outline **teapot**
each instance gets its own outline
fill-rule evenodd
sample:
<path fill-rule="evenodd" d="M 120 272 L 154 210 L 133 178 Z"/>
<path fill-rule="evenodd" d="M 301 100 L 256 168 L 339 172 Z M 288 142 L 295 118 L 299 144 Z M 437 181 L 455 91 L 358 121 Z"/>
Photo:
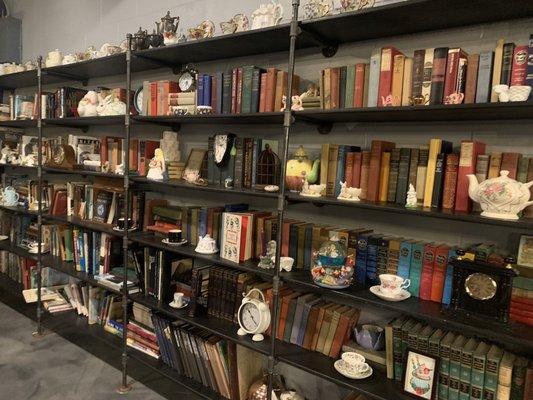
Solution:
<path fill-rule="evenodd" d="M 283 7 L 278 3 L 273 1 L 268 4 L 261 4 L 259 8 L 253 12 L 251 16 L 252 20 L 251 29 L 259 29 L 273 26 L 278 25 L 282 18 L 283 14 Z"/>
<path fill-rule="evenodd" d="M 63 57 L 62 64 L 63 65 L 71 64 L 77 62 L 77 59 L 75 55 L 71 54 L 68 54 Z"/>
<path fill-rule="evenodd" d="M 147 31 L 145 30 L 143 31 L 141 27 L 140 27 L 138 31 L 133 35 L 132 40 L 132 50 L 135 51 L 144 50 L 148 49 L 149 45 L 147 35 Z"/>
<path fill-rule="evenodd" d="M 195 251 L 202 254 L 213 254 L 218 252 L 219 250 L 217 246 L 216 241 L 208 234 L 204 235 L 206 236 L 199 236 L 199 238 Z"/>
<path fill-rule="evenodd" d="M 167 14 L 161 18 L 161 22 L 156 24 L 158 28 L 158 33 L 162 33 L 164 38 L 164 43 L 165 45 L 177 43 L 178 38 L 176 34 L 179 23 L 179 17 L 170 17 L 170 11 L 167 11 Z"/>
<path fill-rule="evenodd" d="M 62 64 L 63 56 L 61 52 L 57 49 L 53 50 L 55 51 L 50 51 L 47 56 L 45 60 L 45 65 L 47 68 L 57 66 Z"/>
<path fill-rule="evenodd" d="M 320 160 L 318 159 L 313 162 L 309 159 L 302 145 L 298 149 L 294 154 L 293 159 L 287 160 L 286 171 L 286 179 L 285 179 L 287 187 L 290 191 L 300 191 L 306 178 L 308 183 L 312 184 L 317 181 L 319 170 Z"/>
<path fill-rule="evenodd" d="M 533 205 L 533 201 L 529 201 L 531 193 L 529 188 L 533 186 L 533 181 L 526 183 L 522 183 L 508 177 L 510 171 L 504 170 L 500 170 L 500 177 L 488 179 L 478 184 L 477 177 L 473 174 L 466 175 L 469 180 L 469 195 L 471 199 L 480 204 L 482 211 L 481 215 L 486 217 L 507 220 L 519 220 L 518 213 L 528 206 Z"/>
<path fill-rule="evenodd" d="M 159 28 L 157 33 L 155 29 L 154 29 L 152 33 L 147 35 L 148 44 L 153 48 L 159 47 L 164 45 L 164 39 L 163 35 L 159 32 Z M 155 23 L 158 24 L 159 27 L 159 23 Z"/>
<path fill-rule="evenodd" d="M 16 191 L 13 186 L 8 186 L 6 187 L 5 187 L 2 193 L 2 197 L 3 203 L 4 206 L 13 207 L 18 205 L 19 195 Z"/>

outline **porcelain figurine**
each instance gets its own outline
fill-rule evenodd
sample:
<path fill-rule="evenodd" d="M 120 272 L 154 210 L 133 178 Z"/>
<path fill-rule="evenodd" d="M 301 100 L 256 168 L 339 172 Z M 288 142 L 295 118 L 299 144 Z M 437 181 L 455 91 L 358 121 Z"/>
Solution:
<path fill-rule="evenodd" d="M 300 111 L 304 110 L 303 104 L 302 97 L 298 95 L 293 95 L 291 98 L 291 110 L 294 111 Z M 286 97 L 284 94 L 282 97 L 282 107 L 280 111 L 285 111 L 286 107 Z"/>
<path fill-rule="evenodd" d="M 464 94 L 455 92 L 447 96 L 446 97 L 444 100 L 444 104 L 462 104 L 462 103 L 464 99 Z"/>
<path fill-rule="evenodd" d="M 305 197 L 320 197 L 323 195 L 326 188 L 326 184 L 319 184 L 309 185 L 307 180 L 305 180 L 301 191 L 300 194 L 301 195 Z"/>
<path fill-rule="evenodd" d="M 509 96 L 509 86 L 504 84 L 493 85 L 493 90 L 497 95 L 498 93 L 498 101 L 501 102 L 508 102 L 510 101 Z"/>
<path fill-rule="evenodd" d="M 223 34 L 230 34 L 238 32 L 242 32 L 249 29 L 249 22 L 247 16 L 244 14 L 236 14 L 233 18 L 228 21 L 219 23 Z"/>
<path fill-rule="evenodd" d="M 146 30 L 142 30 L 141 26 L 138 31 L 133 35 L 131 43 L 133 52 L 134 51 L 144 50 L 148 49 L 149 45 L 147 36 L 147 32 Z"/>
<path fill-rule="evenodd" d="M 469 195 L 471 199 L 480 204 L 482 211 L 481 215 L 491 218 L 507 220 L 519 220 L 518 213 L 527 207 L 533 204 L 533 201 L 529 201 L 531 194 L 530 189 L 533 185 L 533 181 L 526 183 L 522 183 L 508 177 L 509 171 L 505 170 L 500 170 L 500 177 L 488 179 L 479 184 L 476 175 L 472 174 L 467 175 L 469 182 Z"/>
<path fill-rule="evenodd" d="M 69 54 L 68 54 L 64 56 L 62 61 L 62 65 L 66 65 L 70 64 L 75 63 L 78 61 L 75 55 Z"/>
<path fill-rule="evenodd" d="M 164 46 L 164 38 L 162 34 L 158 32 L 154 29 L 152 33 L 147 35 L 147 39 L 150 46 L 150 47 L 155 48 L 159 47 Z"/>
<path fill-rule="evenodd" d="M 85 60 L 95 59 L 100 57 L 100 55 L 99 51 L 97 51 L 95 47 L 91 45 L 92 46 L 88 46 L 85 52 Z"/>
<path fill-rule="evenodd" d="M 0 164 L 7 164 L 8 156 L 10 155 L 11 151 L 11 150 L 8 145 L 6 145 L 1 149 L 0 153 L 1 155 L 0 160 Z"/>
<path fill-rule="evenodd" d="M 196 27 L 194 28 L 189 28 L 188 32 L 189 34 L 189 38 L 192 39 L 199 39 L 204 38 L 213 37 L 215 29 L 214 23 L 209 20 L 205 20 L 207 21 L 204 21 Z"/>
<path fill-rule="evenodd" d="M 203 254 L 214 254 L 218 252 L 219 250 L 217 246 L 216 241 L 212 238 L 211 238 L 209 234 L 207 234 L 203 237 L 199 237 L 198 243 L 195 249 L 196 252 Z"/>
<path fill-rule="evenodd" d="M 357 201 L 360 201 L 359 195 L 360 196 L 362 190 L 359 188 L 347 187 L 347 183 L 345 182 L 340 181 L 341 187 L 340 193 L 337 197 L 337 199 L 341 200 L 359 202 Z"/>
<path fill-rule="evenodd" d="M 307 19 L 321 18 L 329 14 L 333 11 L 333 2 L 330 0 L 309 0 L 307 4 L 304 7 L 305 15 Z"/>
<path fill-rule="evenodd" d="M 287 161 L 286 170 L 286 177 L 285 181 L 288 190 L 296 192 L 301 191 L 304 181 L 313 184 L 318 180 L 319 172 L 320 160 L 316 159 L 313 163 L 308 157 L 302 145 L 300 146 L 294 154 L 293 158 Z"/>
<path fill-rule="evenodd" d="M 97 107 L 97 112 L 98 116 L 125 115 L 126 111 L 126 104 L 113 94 L 109 94 L 104 99 L 100 93 L 99 96 L 99 103 Z"/>
<path fill-rule="evenodd" d="M 104 43 L 101 47 L 99 51 L 99 54 L 101 57 L 115 55 L 113 54 L 118 54 L 122 52 L 122 50 L 120 46 L 113 45 L 109 43 Z"/>
<path fill-rule="evenodd" d="M 340 1 L 341 5 L 341 12 L 346 12 L 364 9 L 365 8 L 370 8 L 374 6 L 375 2 L 375 0 L 342 0 Z"/>
<path fill-rule="evenodd" d="M 527 101 L 530 95 L 532 89 L 531 86 L 525 85 L 518 85 L 514 86 L 509 87 L 509 100 L 512 102 Z"/>
<path fill-rule="evenodd" d="M 45 65 L 47 68 L 61 65 L 62 64 L 63 56 L 61 52 L 57 49 L 49 52 L 45 60 Z"/>
<path fill-rule="evenodd" d="M 80 117 L 89 117 L 98 115 L 97 109 L 98 105 L 98 94 L 94 91 L 88 91 L 84 97 L 80 101 L 77 108 L 78 113 Z"/>
<path fill-rule="evenodd" d="M 251 29 L 259 29 L 278 25 L 282 19 L 283 15 L 283 7 L 278 3 L 273 0 L 268 4 L 261 4 L 259 8 L 252 13 L 251 17 L 252 21 L 251 25 Z"/>
<path fill-rule="evenodd" d="M 170 11 L 167 11 L 167 14 L 161 18 L 161 31 L 158 33 L 162 33 L 164 38 L 164 44 L 169 45 L 174 44 L 178 42 L 178 38 L 176 33 L 179 23 L 179 17 L 170 17 Z"/>
<path fill-rule="evenodd" d="M 267 248 L 265 254 L 259 257 L 260 260 L 258 264 L 258 267 L 264 269 L 270 269 L 275 267 L 276 245 L 276 241 L 274 240 L 270 240 L 267 244 Z"/>
<path fill-rule="evenodd" d="M 149 168 L 147 176 L 146 175 L 147 179 L 156 180 L 163 180 L 166 169 L 166 166 L 163 153 L 161 149 L 157 148 L 154 152 L 154 156 L 151 160 L 149 164 Z"/>
<path fill-rule="evenodd" d="M 417 208 L 417 194 L 414 185 L 410 183 L 409 186 L 406 198 L 406 202 L 405 207 L 408 208 Z"/>
<path fill-rule="evenodd" d="M 30 60 L 25 63 L 24 64 L 25 70 L 29 71 L 37 69 L 37 65 L 32 61 Z"/>
<path fill-rule="evenodd" d="M 280 271 L 284 271 L 289 272 L 291 271 L 295 260 L 291 257 L 282 256 L 281 258 L 280 256 L 280 266 L 279 264 Z"/>

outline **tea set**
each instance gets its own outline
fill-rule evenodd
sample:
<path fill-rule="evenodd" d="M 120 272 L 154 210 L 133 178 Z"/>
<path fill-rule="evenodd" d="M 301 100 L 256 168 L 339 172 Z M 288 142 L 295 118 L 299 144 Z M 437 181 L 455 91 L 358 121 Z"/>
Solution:
<path fill-rule="evenodd" d="M 5 75 L 20 72 L 29 71 L 37 69 L 37 65 L 32 61 L 28 61 L 23 64 L 13 63 L 0 63 L 0 75 Z"/>
<path fill-rule="evenodd" d="M 391 274 L 380 274 L 379 277 L 380 281 L 380 285 L 377 285 L 370 287 L 370 291 L 377 296 L 382 299 L 388 301 L 395 302 L 402 301 L 410 297 L 411 297 L 411 293 L 406 290 L 410 285 L 410 279 L 405 279 L 397 275 Z"/>
<path fill-rule="evenodd" d="M 81 52 L 70 53 L 65 55 L 58 49 L 54 49 L 48 53 L 44 60 L 44 67 L 49 68 L 62 65 L 66 65 L 88 60 L 110 56 L 124 52 L 126 49 L 125 41 L 119 45 L 115 45 L 108 43 L 104 43 L 98 51 L 94 46 L 88 46 L 86 50 Z"/>
<path fill-rule="evenodd" d="M 357 379 L 355 380 L 365 379 L 371 376 L 373 372 L 372 367 L 366 363 L 365 357 L 360 354 L 356 352 L 344 352 L 339 360 L 335 361 L 334 368 L 341 374 L 346 377 L 350 379 Z"/>
<path fill-rule="evenodd" d="M 183 245 L 187 243 L 187 240 L 182 237 L 182 230 L 180 229 L 170 229 L 167 234 L 168 236 L 162 240 L 162 243 L 169 245 L 175 246 L 179 246 Z"/>
<path fill-rule="evenodd" d="M 178 292 L 174 293 L 172 302 L 169 303 L 169 306 L 173 308 L 178 309 L 184 308 L 188 306 L 190 301 L 190 298 L 183 295 L 185 294 L 181 292 Z"/>
<path fill-rule="evenodd" d="M 218 248 L 215 240 L 208 234 L 206 234 L 206 235 L 202 237 L 200 235 L 198 243 L 195 249 L 195 252 L 208 255 L 210 254 L 214 254 L 218 253 L 219 249 Z"/>

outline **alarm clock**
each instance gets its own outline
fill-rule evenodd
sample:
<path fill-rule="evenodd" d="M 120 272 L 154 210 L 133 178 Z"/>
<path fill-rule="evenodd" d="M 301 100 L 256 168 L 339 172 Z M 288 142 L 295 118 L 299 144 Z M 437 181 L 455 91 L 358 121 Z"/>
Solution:
<path fill-rule="evenodd" d="M 142 115 L 143 109 L 143 105 L 142 107 L 143 101 L 143 87 L 141 86 L 135 91 L 134 96 L 134 105 L 135 109 L 139 115 Z"/>
<path fill-rule="evenodd" d="M 243 336 L 247 334 L 253 335 L 251 340 L 258 342 L 264 340 L 264 336 L 263 333 L 268 329 L 271 320 L 271 316 L 269 307 L 262 292 L 258 288 L 253 288 L 246 294 L 245 294 L 241 305 L 238 310 L 238 322 L 240 327 L 237 333 L 239 336 Z M 253 292 L 257 292 L 259 295 L 259 299 L 251 297 Z"/>
<path fill-rule="evenodd" d="M 187 65 L 180 73 L 178 79 L 178 85 L 181 92 L 193 92 L 196 88 L 196 82 L 197 72 L 191 65 Z"/>
<path fill-rule="evenodd" d="M 72 146 L 63 144 L 54 144 L 50 150 L 50 157 L 47 159 L 46 166 L 51 168 L 66 169 L 70 170 L 75 169 L 79 167 L 76 162 L 75 152 Z"/>

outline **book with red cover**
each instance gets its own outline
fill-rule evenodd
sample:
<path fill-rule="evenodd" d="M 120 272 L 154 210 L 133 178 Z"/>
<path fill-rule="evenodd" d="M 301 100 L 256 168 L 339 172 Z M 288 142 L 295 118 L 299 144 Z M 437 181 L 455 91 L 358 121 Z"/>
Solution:
<path fill-rule="evenodd" d="M 455 201 L 455 210 L 458 211 L 470 212 L 472 204 L 471 203 L 468 192 L 469 182 L 467 176 L 469 174 L 475 174 L 475 171 L 477 156 L 485 153 L 485 149 L 486 147 L 484 143 L 470 140 L 462 140 L 461 145 L 457 181 Z"/>
<path fill-rule="evenodd" d="M 54 193 L 54 196 L 52 209 L 50 214 L 53 215 L 67 215 L 67 191 L 65 190 L 59 190 Z"/>
<path fill-rule="evenodd" d="M 277 76 L 277 68 L 268 68 L 267 71 L 266 83 L 265 100 L 265 112 L 274 112 L 275 96 L 275 92 Z"/>
<path fill-rule="evenodd" d="M 509 171 L 508 177 L 516 180 L 519 161 L 522 156 L 520 153 L 512 152 L 504 152 L 502 155 L 502 161 L 500 171 L 505 170 Z"/>
<path fill-rule="evenodd" d="M 431 82 L 431 90 L 429 104 L 434 105 L 443 104 L 444 94 L 444 89 L 447 66 L 447 61 L 449 48 L 445 47 L 440 48 L 435 48 L 434 53 L 433 67 L 432 71 Z"/>
<path fill-rule="evenodd" d="M 132 171 L 137 171 L 138 169 L 138 150 L 139 140 L 137 139 L 131 139 L 130 141 L 129 156 L 129 170 Z"/>
<path fill-rule="evenodd" d="M 479 54 L 472 54 L 468 56 L 467 63 L 467 67 L 466 86 L 464 102 L 465 104 L 474 103 L 475 101 L 477 85 L 478 74 L 479 64 Z"/>
<path fill-rule="evenodd" d="M 152 116 L 156 116 L 158 115 L 158 111 L 157 104 L 158 103 L 157 92 L 158 83 L 157 81 L 155 82 L 150 82 L 150 115 Z"/>
<path fill-rule="evenodd" d="M 139 155 L 138 159 L 139 161 L 138 166 L 138 170 L 139 176 L 145 176 L 148 171 L 148 165 L 150 161 L 154 156 L 155 149 L 160 147 L 160 142 L 153 140 L 147 140 L 141 139 L 139 143 Z"/>
<path fill-rule="evenodd" d="M 354 93 L 354 97 L 353 101 L 354 103 L 354 107 L 363 107 L 364 93 L 364 86 L 366 77 L 365 76 L 365 63 L 358 63 L 355 67 L 355 78 Z"/>
<path fill-rule="evenodd" d="M 164 80 L 166 81 L 161 81 L 161 85 L 158 85 L 158 89 L 160 89 L 160 93 L 158 93 L 161 101 L 159 102 L 158 107 L 157 115 L 161 115 L 164 116 L 168 115 L 169 107 L 168 98 L 170 93 L 174 93 L 178 92 L 178 84 L 176 81 L 172 81 Z"/>
<path fill-rule="evenodd" d="M 345 158 L 344 181 L 348 184 L 346 185 L 352 187 L 353 173 L 353 168 L 354 158 L 356 153 L 354 152 L 347 152 Z"/>
<path fill-rule="evenodd" d="M 338 109 L 340 104 L 340 67 L 336 67 L 331 69 L 330 80 L 331 102 L 331 109 Z"/>
<path fill-rule="evenodd" d="M 444 245 L 439 245 L 436 250 L 433 270 L 433 274 L 431 288 L 431 300 L 435 302 L 442 302 L 442 299 L 447 267 L 448 263 L 448 254 L 451 247 Z"/>
<path fill-rule="evenodd" d="M 446 155 L 445 167 L 444 184 L 444 189 L 442 199 L 442 209 L 453 209 L 455 204 L 455 197 L 456 193 L 457 179 L 459 159 L 459 155 L 455 153 Z"/>
<path fill-rule="evenodd" d="M 359 197 L 362 199 L 366 199 L 367 197 L 368 180 L 370 168 L 370 151 L 363 151 L 362 154 L 360 181 L 361 194 Z"/>
<path fill-rule="evenodd" d="M 266 73 L 261 73 L 260 80 L 260 93 L 259 108 L 259 112 L 265 112 L 266 110 L 266 93 L 267 77 L 267 73 L 265 72 Z"/>
<path fill-rule="evenodd" d="M 385 152 L 390 152 L 394 147 L 395 149 L 395 144 L 391 142 L 378 140 L 373 140 L 371 145 L 370 156 L 369 172 L 368 177 L 368 182 L 366 194 L 366 200 L 373 201 L 378 201 L 379 195 L 380 172 L 382 159 L 382 154 Z"/>
<path fill-rule="evenodd" d="M 359 316 L 359 310 L 352 308 L 342 313 L 340 317 L 339 322 L 336 329 L 331 348 L 330 349 L 329 356 L 335 359 L 338 358 L 340 352 L 346 340 L 346 334 L 351 332 L 351 328 L 356 324 Z M 350 337 L 348 334 L 348 338 Z"/>
<path fill-rule="evenodd" d="M 466 58 L 469 56 L 462 49 L 458 48 L 453 48 L 448 50 L 448 56 L 446 66 L 444 81 L 444 87 L 443 102 L 448 105 L 447 97 L 453 94 L 458 92 L 457 84 L 459 71 L 459 64 L 460 58 Z"/>
<path fill-rule="evenodd" d="M 424 246 L 422 269 L 420 280 L 420 284 L 419 297 L 424 300 L 431 300 L 431 295 L 433 276 L 434 265 L 437 246 L 433 243 L 429 243 Z"/>
<path fill-rule="evenodd" d="M 379 81 L 378 92 L 378 106 L 385 106 L 387 103 L 387 98 L 392 95 L 392 84 L 393 62 L 395 56 L 403 53 L 391 46 L 382 48 L 381 55 L 381 61 Z"/>
<path fill-rule="evenodd" d="M 361 152 L 355 152 L 354 155 L 354 159 L 353 163 L 352 174 L 351 187 L 358 188 L 360 188 L 361 179 L 362 157 L 363 153 Z"/>
<path fill-rule="evenodd" d="M 292 219 L 286 219 L 283 221 L 282 234 L 282 243 L 281 252 L 282 256 L 287 257 L 289 256 L 289 250 L 290 232 L 290 228 L 291 224 L 298 223 L 302 222 Z"/>
<path fill-rule="evenodd" d="M 279 340 L 283 340 L 283 338 L 286 322 L 287 315 L 290 301 L 295 298 L 300 297 L 300 292 L 293 292 L 289 294 L 280 299 L 281 306 L 279 316 L 279 321 L 277 329 L 276 338 Z"/>
<path fill-rule="evenodd" d="M 247 235 L 248 229 L 252 229 L 252 227 L 247 226 L 249 225 L 250 215 L 246 214 L 242 214 L 241 225 L 240 247 L 239 256 L 239 262 L 243 262 L 247 260 L 246 255 L 246 246 L 250 244 L 248 243 L 247 242 Z"/>
<path fill-rule="evenodd" d="M 521 46 L 516 46 L 514 50 L 512 65 L 511 80 L 510 86 L 520 86 L 526 84 L 527 71 L 528 65 L 528 51 L 529 49 L 527 45 L 523 45 Z"/>

